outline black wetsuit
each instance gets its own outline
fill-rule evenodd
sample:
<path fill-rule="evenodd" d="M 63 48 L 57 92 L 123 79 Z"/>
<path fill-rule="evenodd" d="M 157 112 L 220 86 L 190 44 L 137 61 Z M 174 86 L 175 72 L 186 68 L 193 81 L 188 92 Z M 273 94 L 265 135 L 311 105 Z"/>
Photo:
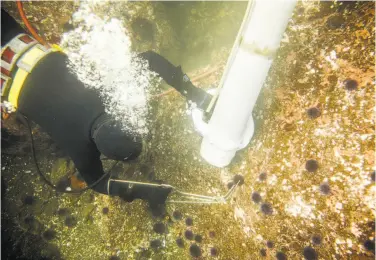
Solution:
<path fill-rule="evenodd" d="M 102 102 L 96 92 L 87 88 L 72 74 L 67 69 L 67 58 L 64 54 L 56 52 L 48 55 L 39 62 L 25 81 L 24 86 L 19 97 L 19 111 L 38 124 L 49 134 L 58 145 L 68 153 L 85 181 L 90 185 L 99 179 L 104 173 L 100 157 L 100 153 L 91 135 L 92 126 L 96 119 L 105 113 Z M 169 84 L 189 99 L 194 100 L 196 96 L 203 94 L 202 90 L 195 88 L 191 83 L 187 84 L 180 67 L 176 67 L 155 52 L 149 51 L 139 55 L 149 62 L 149 68 L 160 76 Z M 20 33 L 25 33 L 12 17 L 2 10 L 1 24 L 2 46 Z M 125 149 L 135 158 L 141 152 L 141 143 L 132 141 L 133 137 L 129 135 L 129 142 L 123 144 Z M 102 193 L 107 193 L 107 177 L 92 189 Z M 111 194 L 118 195 L 116 188 Z"/>

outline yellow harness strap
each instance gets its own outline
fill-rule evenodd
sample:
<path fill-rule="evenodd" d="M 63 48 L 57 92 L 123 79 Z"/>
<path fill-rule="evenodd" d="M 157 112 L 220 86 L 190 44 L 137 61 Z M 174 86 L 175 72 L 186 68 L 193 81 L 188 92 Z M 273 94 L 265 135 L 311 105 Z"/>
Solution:
<path fill-rule="evenodd" d="M 11 71 L 14 76 L 9 83 L 8 88 L 8 95 L 4 97 L 3 104 L 6 109 L 6 113 L 10 113 L 16 110 L 19 106 L 18 99 L 28 75 L 32 72 L 33 68 L 45 57 L 51 52 L 62 51 L 62 49 L 57 45 L 52 45 L 52 48 L 46 48 L 40 44 L 35 44 L 30 48 L 25 51 L 17 60 L 14 66 L 7 66 L 12 67 Z"/>
<path fill-rule="evenodd" d="M 8 98 L 8 102 L 10 102 L 15 110 L 18 106 L 18 98 L 24 83 L 29 73 L 26 71 L 22 69 L 18 69 L 15 76 L 9 92 Z"/>
<path fill-rule="evenodd" d="M 37 45 L 33 47 L 21 57 L 19 61 L 17 62 L 18 68 L 15 74 L 9 93 L 8 98 L 8 103 L 9 101 L 16 110 L 18 107 L 18 98 L 23 86 L 26 79 L 29 74 L 38 62 L 49 53 L 52 51 L 47 51 L 42 49 Z"/>

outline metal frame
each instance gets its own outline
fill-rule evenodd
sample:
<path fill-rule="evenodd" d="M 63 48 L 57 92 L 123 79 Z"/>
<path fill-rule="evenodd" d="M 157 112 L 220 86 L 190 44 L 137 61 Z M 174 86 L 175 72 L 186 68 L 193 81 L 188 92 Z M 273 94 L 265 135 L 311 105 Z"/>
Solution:
<path fill-rule="evenodd" d="M 236 188 L 239 184 L 239 182 L 233 185 L 229 191 L 223 196 L 209 196 L 191 193 L 185 192 L 179 190 L 175 187 L 171 185 L 167 184 L 159 184 L 143 182 L 125 180 L 115 179 L 109 179 L 107 185 L 107 192 L 110 196 L 110 186 L 111 182 L 119 182 L 126 183 L 130 184 L 131 189 L 133 185 L 140 185 L 154 187 L 171 188 L 173 192 L 176 192 L 180 196 L 182 196 L 182 200 L 168 200 L 165 202 L 170 203 L 194 204 L 225 204 L 230 198 L 233 194 Z"/>

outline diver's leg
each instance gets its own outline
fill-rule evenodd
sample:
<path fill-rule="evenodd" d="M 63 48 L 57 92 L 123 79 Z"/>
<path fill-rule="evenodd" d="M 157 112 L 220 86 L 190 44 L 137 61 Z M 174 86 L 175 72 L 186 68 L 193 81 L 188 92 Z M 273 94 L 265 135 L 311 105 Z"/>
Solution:
<path fill-rule="evenodd" d="M 142 141 L 141 137 L 129 131 L 122 129 L 121 125 L 114 120 L 111 116 L 106 114 L 102 114 L 101 116 L 96 119 L 92 126 L 91 131 L 91 137 L 99 151 L 108 158 L 119 161 L 123 161 L 132 160 L 136 158 L 141 154 L 142 148 Z"/>

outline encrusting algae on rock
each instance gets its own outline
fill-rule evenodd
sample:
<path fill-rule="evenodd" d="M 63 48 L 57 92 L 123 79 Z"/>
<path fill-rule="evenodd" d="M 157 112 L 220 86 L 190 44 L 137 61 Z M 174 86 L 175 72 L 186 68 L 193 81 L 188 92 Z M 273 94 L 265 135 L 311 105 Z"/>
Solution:
<path fill-rule="evenodd" d="M 234 195 L 229 203 L 224 205 L 202 205 L 168 204 L 164 218 L 152 216 L 143 201 L 128 203 L 89 191 L 80 196 L 60 194 L 52 190 L 39 179 L 29 155 L 13 156 L 2 153 L 2 177 L 7 188 L 2 198 L 2 225 L 4 248 L 15 248 L 8 252 L 8 260 L 16 255 L 38 260 L 44 257 L 68 259 L 341 259 L 374 259 L 376 202 L 374 143 L 375 76 L 374 71 L 375 19 L 374 2 L 324 2 L 304 1 L 298 2 L 253 114 L 256 121 L 256 133 L 248 147 L 239 152 L 231 165 L 222 169 L 210 166 L 199 157 L 201 138 L 195 132 L 183 98 L 174 92 L 152 101 L 153 128 L 149 144 L 154 162 L 153 167 L 157 177 L 181 190 L 208 195 L 224 195 L 235 182 L 234 175 L 242 176 L 244 184 L 237 187 Z M 247 2 L 116 2 L 117 7 L 128 6 L 123 14 L 109 2 L 104 2 L 95 10 L 100 14 L 103 9 L 110 18 L 114 14 L 130 32 L 132 43 L 144 48 L 153 48 L 172 60 L 175 65 L 187 65 L 190 77 L 204 73 L 208 67 L 225 63 L 243 16 Z M 24 2 L 24 8 L 31 21 L 49 41 L 60 38 L 64 24 L 78 7 L 72 2 Z M 58 158 L 47 149 L 41 149 L 37 152 L 43 172 L 52 172 L 46 175 L 56 181 L 63 176 L 67 165 L 60 163 L 61 171 L 52 171 L 51 167 Z M 218 84 L 224 67 L 198 81 L 197 85 L 206 89 Z M 3 2 L 4 8 L 18 19 L 15 3 Z M 139 166 L 121 165 L 117 170 L 118 174 L 138 170 Z M 141 33 L 143 27 L 154 32 L 153 38 Z M 178 13 L 187 23 L 174 22 Z M 228 41 L 216 41 L 225 34 L 228 29 Z M 200 45 L 207 52 L 200 60 Z M 221 27 L 222 21 L 229 19 L 226 27 Z M 210 42 L 211 50 L 205 47 L 206 40 Z M 111 162 L 104 161 L 107 170 Z M 46 142 L 42 135 L 38 142 Z M 11 121 L 2 124 L 7 128 Z M 205 31 L 205 42 L 201 37 Z M 176 35 L 184 35 L 184 40 Z"/>

